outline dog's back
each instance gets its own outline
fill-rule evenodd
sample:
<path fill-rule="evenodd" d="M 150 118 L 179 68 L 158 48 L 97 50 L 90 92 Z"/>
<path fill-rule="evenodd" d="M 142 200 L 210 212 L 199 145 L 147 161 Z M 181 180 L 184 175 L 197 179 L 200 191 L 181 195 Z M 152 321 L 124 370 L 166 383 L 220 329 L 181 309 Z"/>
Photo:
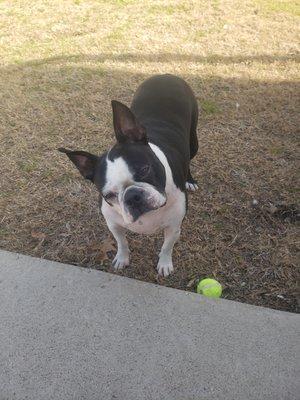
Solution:
<path fill-rule="evenodd" d="M 177 186 L 184 190 L 189 171 L 189 163 L 191 158 L 196 154 L 197 150 L 196 128 L 197 124 L 198 112 L 197 101 L 192 90 L 184 80 L 173 75 L 166 74 L 153 76 L 142 83 L 136 92 L 131 105 L 131 109 L 135 115 L 137 119 L 146 129 L 149 142 L 157 145 L 166 154 Z"/>

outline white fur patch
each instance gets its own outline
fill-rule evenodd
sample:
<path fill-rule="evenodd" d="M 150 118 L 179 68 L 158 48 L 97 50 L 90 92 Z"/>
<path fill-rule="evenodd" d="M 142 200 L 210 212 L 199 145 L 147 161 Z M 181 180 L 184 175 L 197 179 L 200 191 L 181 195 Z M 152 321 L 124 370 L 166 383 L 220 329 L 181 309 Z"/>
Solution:
<path fill-rule="evenodd" d="M 118 157 L 112 161 L 107 158 L 106 182 L 107 182 L 103 189 L 104 193 L 111 191 L 117 193 L 122 192 L 125 185 L 127 186 L 134 183 L 133 177 L 130 171 L 126 162 L 122 157 Z"/>
<path fill-rule="evenodd" d="M 159 261 L 157 267 L 158 274 L 164 277 L 166 277 L 171 274 L 174 270 L 172 259 L 172 253 L 171 251 L 169 256 L 162 255 L 164 256 L 160 256 Z"/>
<path fill-rule="evenodd" d="M 113 267 L 118 270 L 122 269 L 127 266 L 129 265 L 129 253 L 127 252 L 123 253 L 122 251 L 118 251 L 112 263 Z"/>
<path fill-rule="evenodd" d="M 162 151 L 157 145 L 150 143 L 149 144 L 150 146 L 153 151 L 157 157 L 164 167 L 165 168 L 166 178 L 166 183 L 165 192 L 168 193 L 174 192 L 174 190 L 178 189 L 174 183 L 172 173 L 169 164 L 165 155 Z"/>
<path fill-rule="evenodd" d="M 192 191 L 196 191 L 198 189 L 198 185 L 196 183 L 186 182 L 185 186 L 187 190 Z"/>

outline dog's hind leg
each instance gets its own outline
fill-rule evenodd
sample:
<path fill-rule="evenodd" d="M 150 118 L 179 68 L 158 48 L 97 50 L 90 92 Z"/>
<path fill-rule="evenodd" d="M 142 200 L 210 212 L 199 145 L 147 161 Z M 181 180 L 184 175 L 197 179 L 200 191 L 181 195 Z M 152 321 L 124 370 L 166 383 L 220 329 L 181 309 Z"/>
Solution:
<path fill-rule="evenodd" d="M 196 191 L 198 188 L 197 181 L 193 178 L 191 174 L 190 169 L 189 168 L 188 173 L 187 180 L 185 186 L 187 190 L 192 191 Z"/>
<path fill-rule="evenodd" d="M 198 151 L 198 141 L 197 134 L 198 112 L 198 108 L 197 103 L 195 98 L 195 103 L 194 110 L 192 116 L 192 120 L 190 132 L 190 161 L 194 158 Z M 186 187 L 187 190 L 194 191 L 198 189 L 197 181 L 193 178 L 191 174 L 190 167 L 189 167 L 187 176 Z"/>

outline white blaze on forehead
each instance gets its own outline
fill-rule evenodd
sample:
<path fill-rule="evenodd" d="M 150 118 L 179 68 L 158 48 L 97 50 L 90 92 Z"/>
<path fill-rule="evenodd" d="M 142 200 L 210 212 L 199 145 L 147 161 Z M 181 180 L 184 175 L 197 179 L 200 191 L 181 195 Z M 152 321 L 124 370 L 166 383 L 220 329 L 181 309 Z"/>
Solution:
<path fill-rule="evenodd" d="M 106 179 L 106 183 L 103 189 L 104 194 L 109 191 L 120 191 L 126 184 L 126 186 L 130 183 L 134 181 L 132 174 L 129 170 L 128 165 L 122 157 L 118 157 L 112 161 L 108 159 L 107 160 Z"/>

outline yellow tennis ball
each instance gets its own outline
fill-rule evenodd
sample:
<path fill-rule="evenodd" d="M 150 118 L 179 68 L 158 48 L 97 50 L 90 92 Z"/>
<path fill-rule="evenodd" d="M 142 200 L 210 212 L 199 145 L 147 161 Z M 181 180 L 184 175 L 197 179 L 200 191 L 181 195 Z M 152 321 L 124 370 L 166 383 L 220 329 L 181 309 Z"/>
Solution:
<path fill-rule="evenodd" d="M 197 293 L 212 298 L 218 298 L 221 296 L 222 292 L 222 287 L 220 283 L 214 279 L 209 278 L 205 278 L 198 283 L 197 288 Z"/>

